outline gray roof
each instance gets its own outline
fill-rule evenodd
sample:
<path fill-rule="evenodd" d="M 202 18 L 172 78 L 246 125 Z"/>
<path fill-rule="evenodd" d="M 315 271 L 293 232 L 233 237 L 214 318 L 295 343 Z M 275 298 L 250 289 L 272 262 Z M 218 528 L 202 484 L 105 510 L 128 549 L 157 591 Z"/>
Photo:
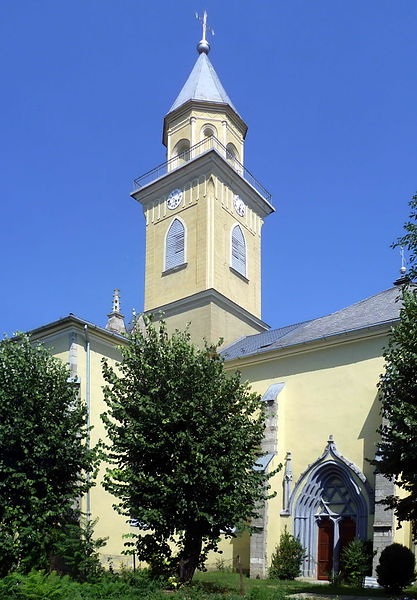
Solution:
<path fill-rule="evenodd" d="M 226 360 L 230 360 L 304 343 L 339 334 L 383 324 L 388 324 L 398 319 L 401 306 L 399 300 L 401 288 L 394 287 L 340 310 L 319 318 L 245 337 L 223 349 L 222 354 Z"/>
<path fill-rule="evenodd" d="M 180 93 L 171 107 L 169 113 L 173 111 L 190 100 L 196 100 L 219 103 L 228 105 L 237 112 L 232 102 L 223 87 L 215 71 L 213 66 L 205 53 L 201 53 L 198 58 L 189 76 Z"/>

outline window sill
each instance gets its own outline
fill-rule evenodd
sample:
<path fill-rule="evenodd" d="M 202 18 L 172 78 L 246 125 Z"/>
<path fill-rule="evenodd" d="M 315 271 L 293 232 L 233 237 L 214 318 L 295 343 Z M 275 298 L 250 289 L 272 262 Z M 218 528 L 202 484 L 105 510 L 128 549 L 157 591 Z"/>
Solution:
<path fill-rule="evenodd" d="M 181 264 L 163 271 L 161 276 L 165 276 L 175 272 L 180 271 L 186 268 L 188 263 L 186 262 Z"/>
<path fill-rule="evenodd" d="M 231 266 L 229 268 L 232 273 L 233 273 L 245 282 L 248 283 L 249 283 L 249 279 L 244 275 L 239 272 Z"/>

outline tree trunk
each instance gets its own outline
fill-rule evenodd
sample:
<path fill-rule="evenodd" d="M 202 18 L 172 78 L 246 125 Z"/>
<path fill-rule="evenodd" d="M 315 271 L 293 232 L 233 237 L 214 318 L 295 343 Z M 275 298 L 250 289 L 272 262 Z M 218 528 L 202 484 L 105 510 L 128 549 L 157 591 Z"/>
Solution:
<path fill-rule="evenodd" d="M 202 536 L 191 532 L 185 532 L 184 547 L 180 554 L 180 558 L 178 566 L 178 575 L 181 582 L 184 583 L 191 581 L 198 564 L 202 546 Z"/>

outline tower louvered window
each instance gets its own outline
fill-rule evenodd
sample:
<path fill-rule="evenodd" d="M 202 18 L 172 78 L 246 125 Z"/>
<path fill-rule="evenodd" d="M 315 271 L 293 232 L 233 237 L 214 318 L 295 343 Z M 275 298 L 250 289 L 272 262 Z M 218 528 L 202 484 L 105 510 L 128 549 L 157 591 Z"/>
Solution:
<path fill-rule="evenodd" d="M 244 276 L 246 276 L 246 246 L 244 236 L 242 231 L 239 225 L 236 225 L 232 231 L 231 244 L 232 242 L 231 255 L 231 265 L 233 269 Z"/>
<path fill-rule="evenodd" d="M 183 224 L 178 219 L 174 219 L 169 229 L 166 240 L 166 247 L 165 270 L 168 270 L 183 264 L 185 259 L 185 230 Z"/>

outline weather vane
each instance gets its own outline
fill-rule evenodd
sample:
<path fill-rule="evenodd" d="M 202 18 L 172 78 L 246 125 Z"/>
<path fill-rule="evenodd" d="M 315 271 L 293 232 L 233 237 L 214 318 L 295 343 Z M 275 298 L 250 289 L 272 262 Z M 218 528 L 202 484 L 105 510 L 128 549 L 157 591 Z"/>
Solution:
<path fill-rule="evenodd" d="M 202 24 L 203 34 L 201 41 L 197 44 L 197 49 L 199 53 L 205 52 L 204 53 L 208 54 L 210 46 L 206 38 L 207 30 L 214 36 L 214 31 L 207 23 L 207 13 L 205 9 L 202 18 L 196 11 L 195 15 L 196 19 Z"/>
<path fill-rule="evenodd" d="M 405 274 L 407 269 L 406 268 L 406 263 L 405 258 L 404 247 L 402 246 L 400 246 L 401 262 L 401 267 L 400 272 L 401 274 Z"/>

